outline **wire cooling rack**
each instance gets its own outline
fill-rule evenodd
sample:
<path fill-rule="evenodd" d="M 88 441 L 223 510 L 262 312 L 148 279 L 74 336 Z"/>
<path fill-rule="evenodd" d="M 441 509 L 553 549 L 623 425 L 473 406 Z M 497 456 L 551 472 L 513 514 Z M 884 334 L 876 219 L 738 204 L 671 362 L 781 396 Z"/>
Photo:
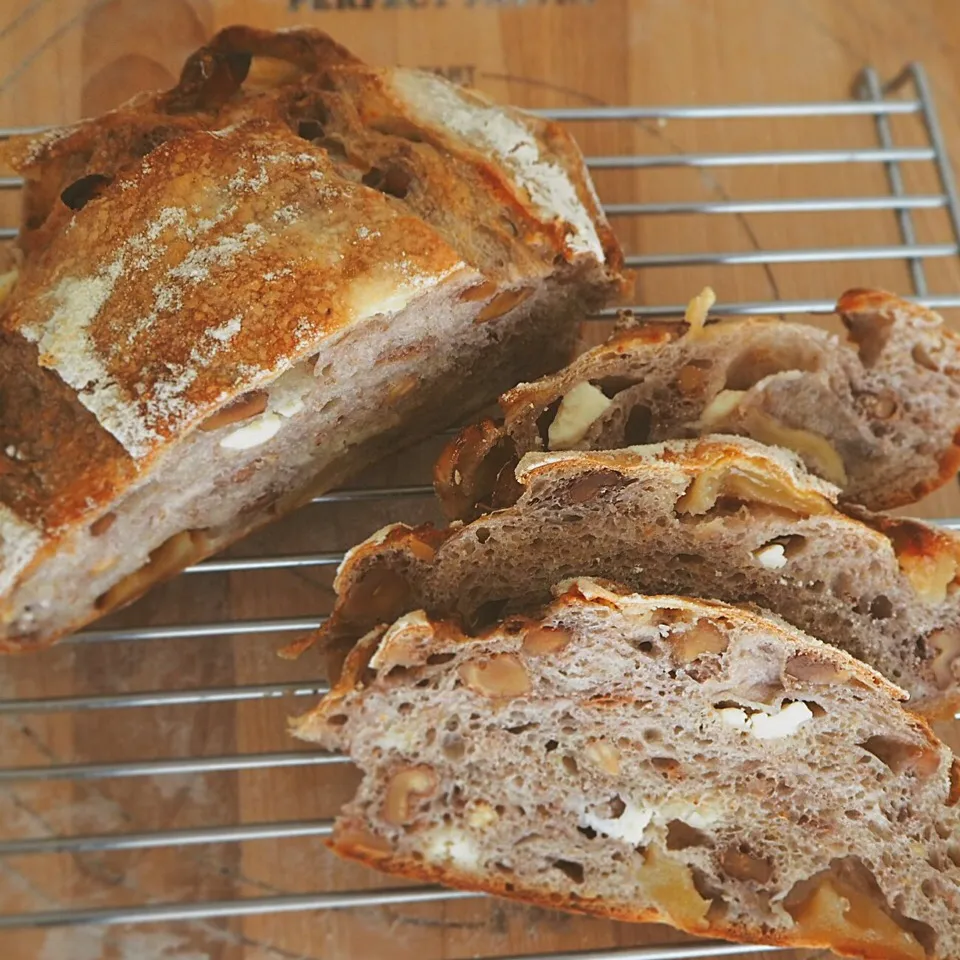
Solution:
<path fill-rule="evenodd" d="M 279 641 L 318 626 L 329 607 L 331 575 L 345 548 L 388 520 L 420 521 L 434 516 L 427 468 L 430 444 L 367 475 L 370 483 L 322 495 L 295 518 L 217 558 L 202 563 L 121 615 L 37 656 L 6 660 L 0 680 L 0 949 L 2 956 L 78 957 L 117 956 L 201 957 L 233 944 L 244 958 L 373 957 L 504 956 L 521 944 L 527 960 L 615 958 L 622 960 L 669 960 L 746 955 L 765 948 L 696 941 L 662 930 L 564 918 L 455 891 L 408 886 L 336 863 L 319 842 L 332 830 L 329 816 L 349 791 L 344 761 L 286 740 L 282 717 L 309 707 L 326 688 L 309 656 L 293 664 L 274 658 Z M 938 309 L 960 308 L 960 292 L 931 293 L 930 266 L 960 255 L 960 204 L 930 89 L 922 67 L 913 63 L 884 88 L 873 69 L 864 70 L 850 99 L 821 103 L 567 109 L 541 112 L 572 125 L 587 123 L 621 131 L 721 121 L 721 143 L 737 122 L 818 123 L 835 139 L 857 123 L 868 123 L 873 142 L 865 146 L 734 152 L 631 152 L 588 157 L 608 214 L 629 249 L 638 224 L 675 218 L 701 223 L 729 216 L 880 215 L 895 219 L 900 242 L 883 245 L 832 245 L 835 220 L 824 219 L 817 247 L 630 254 L 626 263 L 642 273 L 665 268 L 711 268 L 713 285 L 722 287 L 725 268 L 879 261 L 906 273 L 918 301 Z M 727 190 L 697 198 L 710 172 L 747 168 L 781 172 L 797 165 L 869 169 L 883 192 L 774 199 L 743 199 Z M 758 299 L 717 304 L 718 314 L 829 312 L 833 299 Z M 682 200 L 646 202 L 648 179 L 657 170 L 694 172 Z M 679 316 L 685 304 L 635 306 L 641 316 Z M 920 143 L 897 145 L 895 123 L 914 120 Z M 125 953 L 110 938 L 152 924 L 154 939 L 126 940 Z M 311 930 L 264 919 L 306 910 Z M 908 190 L 914 171 L 925 169 L 934 190 Z M 926 215 L 937 236 L 921 242 L 917 218 Z M 960 529 L 960 519 L 942 518 L 941 524 Z M 20 181 L 10 178 L 0 188 L 16 190 Z"/>

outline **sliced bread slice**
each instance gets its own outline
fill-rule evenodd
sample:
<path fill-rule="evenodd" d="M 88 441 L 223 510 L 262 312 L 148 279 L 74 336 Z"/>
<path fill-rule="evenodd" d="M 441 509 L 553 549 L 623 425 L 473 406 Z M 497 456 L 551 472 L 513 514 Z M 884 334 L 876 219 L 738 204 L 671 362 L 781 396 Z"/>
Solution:
<path fill-rule="evenodd" d="M 849 955 L 919 960 L 960 956 L 960 765 L 923 722 L 900 705 L 901 692 L 858 661 L 773 619 L 715 602 L 630 594 L 580 578 L 540 615 L 511 617 L 475 638 L 417 612 L 370 636 L 352 653 L 342 679 L 317 710 L 293 724 L 297 735 L 350 755 L 364 778 L 337 820 L 329 845 L 336 853 L 390 873 L 491 893 L 550 907 L 628 920 L 666 922 L 696 934 L 780 945 L 824 947 Z"/>
<path fill-rule="evenodd" d="M 347 647 L 374 626 L 421 607 L 433 616 L 456 618 L 469 630 L 493 621 L 515 607 L 543 601 L 554 583 L 574 575 L 607 577 L 646 593 L 672 593 L 757 605 L 777 613 L 796 626 L 859 657 L 908 690 L 920 711 L 946 716 L 960 706 L 960 538 L 922 523 L 836 507 L 836 489 L 808 473 L 794 455 L 739 437 L 714 437 L 608 452 L 573 452 L 526 455 L 516 473 L 525 491 L 515 505 L 445 531 L 396 525 L 379 532 L 348 554 L 336 578 L 337 604 L 321 635 L 328 642 Z"/>
<path fill-rule="evenodd" d="M 687 324 L 641 323 L 616 333 L 607 343 L 584 354 L 559 373 L 515 387 L 500 398 L 505 421 L 500 425 L 488 420 L 465 429 L 446 448 L 436 466 L 436 488 L 449 518 L 471 519 L 487 508 L 507 505 L 520 493 L 512 477 L 513 467 L 524 453 L 543 450 L 606 449 L 717 432 L 739 434 L 796 451 L 812 472 L 840 486 L 843 498 L 877 510 L 914 502 L 952 477 L 960 465 L 960 339 L 945 327 L 939 315 L 882 291 L 848 290 L 835 307 L 850 334 L 848 344 L 812 325 L 761 317 L 703 325 L 712 296 L 708 290 L 690 305 Z"/>

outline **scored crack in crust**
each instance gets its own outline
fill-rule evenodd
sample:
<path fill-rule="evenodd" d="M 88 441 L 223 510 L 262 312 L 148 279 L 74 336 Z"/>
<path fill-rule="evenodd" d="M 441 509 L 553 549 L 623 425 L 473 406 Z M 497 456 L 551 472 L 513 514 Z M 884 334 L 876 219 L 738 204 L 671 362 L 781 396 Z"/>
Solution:
<path fill-rule="evenodd" d="M 347 554 L 335 580 L 337 599 L 332 615 L 316 637 L 335 659 L 367 631 L 420 607 L 435 617 L 454 617 L 470 631 L 524 605 L 543 601 L 554 583 L 571 576 L 604 576 L 646 593 L 675 593 L 767 608 L 810 634 L 852 653 L 909 691 L 914 708 L 933 717 L 949 716 L 960 704 L 960 538 L 922 523 L 836 506 L 837 488 L 809 474 L 793 454 L 738 437 L 712 437 L 606 452 L 565 452 L 526 455 L 516 473 L 524 493 L 513 506 L 444 530 L 398 524 L 379 532 Z"/>
<path fill-rule="evenodd" d="M 761 317 L 703 325 L 712 297 L 694 299 L 688 324 L 644 322 L 618 330 L 608 342 L 583 354 L 559 373 L 514 388 L 501 396 L 502 424 L 486 420 L 466 428 L 446 446 L 435 468 L 435 486 L 447 517 L 467 520 L 514 501 L 521 491 L 513 479 L 513 468 L 524 454 L 543 450 L 609 449 L 710 433 L 740 434 L 796 451 L 810 470 L 841 487 L 843 499 L 879 510 L 911 503 L 949 480 L 960 466 L 960 339 L 931 311 L 881 291 L 850 290 L 839 299 L 836 310 L 848 331 L 849 343 L 812 325 Z"/>
<path fill-rule="evenodd" d="M 415 70 L 370 68 L 318 30 L 269 32 L 240 27 L 225 29 L 189 58 L 174 90 L 140 96 L 105 116 L 2 145 L 0 157 L 26 179 L 17 265 L 0 286 L 0 650 L 40 646 L 138 596 L 148 587 L 318 494 L 383 454 L 478 408 L 523 375 L 544 373 L 569 359 L 583 311 L 596 309 L 621 289 L 621 256 L 572 139 L 558 127 Z"/>
<path fill-rule="evenodd" d="M 295 735 L 351 756 L 364 778 L 336 821 L 329 845 L 336 853 L 387 872 L 568 910 L 634 921 L 662 921 L 699 935 L 782 945 L 827 947 L 850 955 L 917 960 L 956 957 L 960 951 L 960 766 L 923 721 L 899 705 L 904 693 L 857 660 L 773 618 L 712 601 L 633 595 L 624 587 L 581 578 L 556 587 L 559 596 L 545 608 L 521 611 L 472 636 L 452 622 L 432 620 L 419 610 L 367 635 L 351 653 L 340 681 L 314 711 L 292 722 Z"/>

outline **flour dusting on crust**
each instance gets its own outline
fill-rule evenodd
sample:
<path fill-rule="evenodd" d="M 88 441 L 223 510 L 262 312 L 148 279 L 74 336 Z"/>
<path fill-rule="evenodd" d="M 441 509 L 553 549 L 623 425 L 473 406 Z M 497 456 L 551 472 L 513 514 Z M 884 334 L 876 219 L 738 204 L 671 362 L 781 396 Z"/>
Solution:
<path fill-rule="evenodd" d="M 527 192 L 538 210 L 550 218 L 560 216 L 571 227 L 566 244 L 573 253 L 592 255 L 603 261 L 604 253 L 593 219 L 582 203 L 570 178 L 561 166 L 543 158 L 535 136 L 523 123 L 499 106 L 488 106 L 460 91 L 442 78 L 414 70 L 396 69 L 391 78 L 394 89 L 419 117 L 442 133 L 451 130 L 476 148 L 490 153 L 513 174 L 518 185 Z"/>

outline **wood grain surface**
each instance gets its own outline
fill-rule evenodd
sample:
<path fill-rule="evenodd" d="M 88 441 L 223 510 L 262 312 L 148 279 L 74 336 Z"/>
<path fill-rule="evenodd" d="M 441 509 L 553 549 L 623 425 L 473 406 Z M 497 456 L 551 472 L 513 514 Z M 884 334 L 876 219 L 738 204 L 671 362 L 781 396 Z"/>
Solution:
<path fill-rule="evenodd" d="M 565 106 L 833 100 L 847 97 L 858 71 L 869 62 L 888 80 L 910 59 L 922 61 L 930 77 L 949 149 L 960 158 L 960 5 L 954 0 L 384 0 L 1 0 L 0 5 L 0 127 L 64 122 L 110 108 L 141 89 L 173 84 L 182 59 L 217 28 L 237 21 L 278 28 L 302 24 L 321 27 L 374 63 L 428 67 L 522 106 Z M 669 930 L 596 921 L 480 899 L 429 905 L 299 912 L 222 920 L 0 931 L 0 957 L 48 960 L 175 958 L 179 960 L 400 960 L 508 956 L 688 941 Z M 314 838 L 0 859 L 0 913 L 397 887 L 399 883 L 338 862 Z M 275 770 L 13 783 L 0 786 L 0 834 L 3 838 L 147 831 L 329 817 L 351 790 L 353 773 L 344 765 Z M 0 715 L 0 763 L 3 767 L 306 750 L 284 735 L 284 718 L 313 702 L 304 697 L 203 705 Z M 261 635 L 63 645 L 43 655 L 0 663 L 0 697 L 44 697 L 314 680 L 321 668 L 308 657 L 293 664 L 275 657 L 281 636 Z M 623 217 L 614 224 L 629 253 L 764 250 L 900 243 L 893 213 Z M 573 124 L 586 154 L 642 154 L 876 146 L 876 129 L 871 118 Z M 330 567 L 182 577 L 111 621 L 116 626 L 317 615 L 330 608 Z M 606 202 L 885 194 L 889 186 L 879 165 L 604 171 L 595 178 Z M 727 301 L 834 297 L 849 286 L 879 285 L 910 292 L 906 263 L 876 262 L 650 269 L 637 278 L 638 303 L 681 303 L 707 282 Z M 341 550 L 388 521 L 436 518 L 429 499 L 313 506 L 234 549 L 236 555 Z M 435 442 L 377 467 L 361 479 L 367 485 L 423 482 Z M 932 293 L 960 291 L 960 258 L 928 262 Z M 947 215 L 935 209 L 913 215 L 921 242 L 951 241 Z M 940 188 L 932 164 L 914 162 L 902 170 L 909 193 L 937 193 Z M 926 516 L 960 515 L 957 487 L 954 483 L 911 512 Z M 899 145 L 924 145 L 925 132 L 916 117 L 891 121 Z M 15 196 L 0 196 L 0 226 L 15 223 Z"/>

